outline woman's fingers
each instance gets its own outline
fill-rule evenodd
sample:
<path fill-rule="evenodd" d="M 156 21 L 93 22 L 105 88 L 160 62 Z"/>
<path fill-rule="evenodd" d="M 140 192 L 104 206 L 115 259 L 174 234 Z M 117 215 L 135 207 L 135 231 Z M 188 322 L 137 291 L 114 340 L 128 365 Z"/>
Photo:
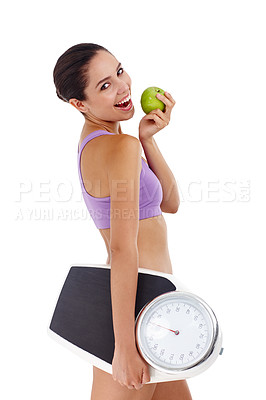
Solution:
<path fill-rule="evenodd" d="M 154 115 L 158 116 L 160 118 L 165 122 L 168 124 L 170 120 L 169 116 L 164 112 L 160 109 L 154 109 L 156 110 L 152 110 L 148 115 L 147 113 L 147 116 Z"/>
<path fill-rule="evenodd" d="M 169 120 L 165 114 L 160 109 L 156 109 L 147 114 L 144 119 L 149 119 L 154 121 L 157 127 L 161 129 L 169 124 Z"/>
<path fill-rule="evenodd" d="M 166 107 L 164 113 L 168 115 L 170 118 L 170 115 L 171 111 L 175 104 L 175 101 L 172 96 L 168 92 L 164 92 L 164 95 L 163 95 L 159 93 L 156 94 L 156 97 L 164 103 Z"/>
<path fill-rule="evenodd" d="M 175 100 L 173 98 L 170 93 L 166 92 L 164 93 L 166 98 L 168 98 L 170 102 L 171 102 L 173 106 L 176 104 Z"/>
<path fill-rule="evenodd" d="M 142 381 L 140 382 L 143 384 L 145 384 L 150 381 L 150 377 L 149 368 L 147 365 L 146 368 L 143 369 Z"/>

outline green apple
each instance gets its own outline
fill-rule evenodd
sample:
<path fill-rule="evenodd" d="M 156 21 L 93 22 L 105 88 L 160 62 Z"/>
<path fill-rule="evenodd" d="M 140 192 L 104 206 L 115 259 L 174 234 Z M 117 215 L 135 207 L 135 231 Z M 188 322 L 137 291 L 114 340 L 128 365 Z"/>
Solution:
<path fill-rule="evenodd" d="M 141 100 L 141 106 L 144 112 L 147 114 L 151 111 L 160 108 L 163 112 L 165 108 L 165 104 L 155 96 L 158 93 L 164 95 L 164 91 L 161 89 L 157 87 L 149 87 L 142 93 Z"/>

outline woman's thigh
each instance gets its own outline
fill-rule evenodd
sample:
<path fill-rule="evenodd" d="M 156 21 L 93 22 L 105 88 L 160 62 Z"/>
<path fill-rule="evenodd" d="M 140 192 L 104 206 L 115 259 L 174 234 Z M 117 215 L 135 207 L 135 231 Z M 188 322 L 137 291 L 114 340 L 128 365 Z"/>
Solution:
<path fill-rule="evenodd" d="M 91 400 L 152 400 L 154 392 L 156 388 L 157 383 L 153 383 L 145 384 L 142 388 L 138 390 L 134 389 L 130 389 L 122 385 L 118 382 L 113 379 L 112 375 L 94 366 L 93 367 L 93 378 L 91 394 Z"/>
<path fill-rule="evenodd" d="M 177 380 L 175 381 L 163 382 L 157 383 L 153 396 L 151 400 L 192 400 L 191 394 L 187 384 L 186 380 Z"/>

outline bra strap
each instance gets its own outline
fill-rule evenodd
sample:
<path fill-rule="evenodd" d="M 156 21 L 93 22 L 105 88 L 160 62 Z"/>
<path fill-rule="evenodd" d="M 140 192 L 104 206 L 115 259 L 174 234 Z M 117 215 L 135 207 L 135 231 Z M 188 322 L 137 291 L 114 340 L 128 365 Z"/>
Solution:
<path fill-rule="evenodd" d="M 102 135 L 107 134 L 115 135 L 116 134 L 103 130 L 96 130 L 91 133 L 84 138 L 80 146 L 80 150 L 78 146 L 78 153 L 80 154 L 82 151 L 84 147 L 90 140 L 94 138 Z"/>

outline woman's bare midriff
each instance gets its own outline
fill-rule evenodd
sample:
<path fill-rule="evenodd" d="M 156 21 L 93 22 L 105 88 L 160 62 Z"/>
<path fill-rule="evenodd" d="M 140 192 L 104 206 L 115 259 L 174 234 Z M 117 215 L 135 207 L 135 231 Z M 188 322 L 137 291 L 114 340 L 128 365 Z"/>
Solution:
<path fill-rule="evenodd" d="M 162 213 L 161 215 L 145 219 L 139 220 L 139 228 L 137 241 L 138 245 L 139 259 L 139 267 L 150 269 L 172 274 L 173 272 L 168 248 L 167 237 L 167 227 Z M 110 264 L 110 228 L 105 229 L 99 229 L 100 232 L 105 242 L 108 254 L 107 264 Z"/>
<path fill-rule="evenodd" d="M 138 238 L 137 238 L 139 257 L 139 267 L 150 269 L 172 274 L 172 267 L 169 254 L 167 239 L 167 226 L 163 214 L 149 218 L 139 220 Z M 84 184 L 86 191 L 91 195 L 95 197 L 103 197 L 110 196 L 107 175 L 103 167 L 103 160 L 106 148 L 110 151 L 112 144 L 112 140 L 113 136 L 105 134 L 100 146 L 97 138 L 92 139 L 84 148 L 81 155 L 81 171 Z M 110 228 L 99 229 L 105 243 L 108 255 L 106 263 L 110 265 Z M 79 143 L 90 133 L 88 132 L 83 132 Z M 90 183 L 95 182 L 95 185 Z"/>

